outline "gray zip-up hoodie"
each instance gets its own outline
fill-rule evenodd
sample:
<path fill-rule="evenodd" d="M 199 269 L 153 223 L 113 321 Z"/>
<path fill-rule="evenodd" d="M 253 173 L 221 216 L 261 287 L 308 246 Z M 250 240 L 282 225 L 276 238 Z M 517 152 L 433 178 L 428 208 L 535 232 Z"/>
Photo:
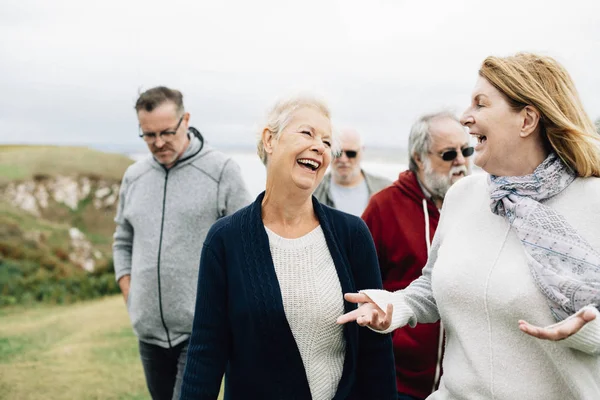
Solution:
<path fill-rule="evenodd" d="M 189 133 L 191 142 L 181 159 L 168 170 L 150 155 L 130 166 L 125 173 L 120 190 L 119 204 L 115 220 L 117 227 L 114 236 L 113 251 L 116 281 L 125 275 L 131 275 L 131 283 L 127 306 L 134 331 L 141 341 L 167 348 L 177 345 L 187 339 L 191 333 L 196 297 L 198 270 L 201 251 L 208 230 L 217 219 L 230 214 L 250 203 L 251 199 L 241 176 L 240 168 L 232 159 L 204 144 L 202 136 Z"/>

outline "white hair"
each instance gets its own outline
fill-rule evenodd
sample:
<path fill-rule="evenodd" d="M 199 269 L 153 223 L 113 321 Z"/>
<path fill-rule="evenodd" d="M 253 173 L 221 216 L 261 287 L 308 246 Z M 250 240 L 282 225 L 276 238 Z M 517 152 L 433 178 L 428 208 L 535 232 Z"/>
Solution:
<path fill-rule="evenodd" d="M 267 165 L 267 156 L 262 141 L 262 133 L 266 128 L 272 133 L 274 138 L 277 139 L 279 135 L 291 121 L 294 112 L 299 109 L 305 107 L 311 107 L 316 109 L 322 113 L 325 117 L 331 121 L 331 113 L 329 108 L 324 101 L 311 94 L 297 94 L 277 101 L 267 114 L 265 123 L 262 128 L 258 131 L 257 138 L 257 152 L 263 164 Z M 332 155 L 335 156 L 339 153 L 340 147 L 337 130 L 332 127 Z"/>
<path fill-rule="evenodd" d="M 444 110 L 424 115 L 419 118 L 413 125 L 410 132 L 408 149 L 409 153 L 409 169 L 415 173 L 418 171 L 418 166 L 413 155 L 418 154 L 422 156 L 426 156 L 430 150 L 431 142 L 431 136 L 430 127 L 432 121 L 443 118 L 447 118 L 455 121 L 460 125 L 460 121 L 454 113 L 448 110 Z"/>

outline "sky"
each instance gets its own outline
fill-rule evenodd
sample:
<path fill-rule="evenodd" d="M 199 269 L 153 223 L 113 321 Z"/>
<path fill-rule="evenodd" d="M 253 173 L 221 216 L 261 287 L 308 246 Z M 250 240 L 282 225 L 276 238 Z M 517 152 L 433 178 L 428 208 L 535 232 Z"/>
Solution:
<path fill-rule="evenodd" d="M 479 0 L 429 1 L 379 0 L 258 0 L 172 1 L 131 0 L 4 0 L 0 1 L 0 143 L 84 144 L 143 148 L 133 107 L 139 92 L 161 84 L 181 90 L 192 122 L 212 144 L 226 146 L 252 146 L 267 109 L 278 98 L 299 92 L 312 92 L 328 101 L 337 127 L 354 127 L 362 134 L 367 147 L 405 148 L 410 127 L 419 115 L 447 107 L 459 114 L 467 107 L 480 64 L 487 55 L 507 56 L 523 50 L 553 56 L 570 71 L 591 119 L 600 118 L 600 0 L 508 0 L 488 2 Z"/>

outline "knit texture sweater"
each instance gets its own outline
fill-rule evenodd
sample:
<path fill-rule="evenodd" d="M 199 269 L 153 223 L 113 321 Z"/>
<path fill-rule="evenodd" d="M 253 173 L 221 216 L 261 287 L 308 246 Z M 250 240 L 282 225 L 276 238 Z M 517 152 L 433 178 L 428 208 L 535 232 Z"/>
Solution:
<path fill-rule="evenodd" d="M 479 175 L 462 179 L 450 189 L 445 199 L 438 228 L 435 235 L 430 256 L 422 276 L 405 289 L 392 293 L 381 291 L 365 291 L 380 307 L 395 304 L 391 329 L 408 324 L 435 322 L 441 318 L 446 330 L 446 350 L 443 363 L 444 373 L 439 390 L 427 399 L 471 399 L 480 398 L 504 400 L 523 398 L 535 400 L 600 399 L 600 315 L 595 307 L 596 319 L 588 323 L 577 333 L 562 341 L 541 340 L 521 332 L 518 327 L 518 320 L 523 319 L 537 326 L 549 326 L 555 322 L 545 297 L 536 286 L 528 266 L 525 252 L 516 234 L 505 219 L 491 212 L 487 176 Z M 558 211 L 596 250 L 600 248 L 600 178 L 577 178 L 566 190 L 543 203 Z"/>
<path fill-rule="evenodd" d="M 302 357 L 286 316 L 281 289 L 270 250 L 268 237 L 263 224 L 261 206 L 264 192 L 249 206 L 216 222 L 208 233 L 203 247 L 199 271 L 197 296 L 193 327 L 181 392 L 181 399 L 188 400 L 217 399 L 223 375 L 225 373 L 225 400 L 245 399 L 278 400 L 311 399 L 311 392 Z M 345 346 L 343 369 L 333 399 L 396 399 L 393 356 L 390 336 L 379 334 L 355 324 L 347 324 L 342 327 Z M 321 205 L 313 196 L 313 208 L 321 226 L 342 293 L 382 286 L 375 249 L 367 227 L 361 219 Z M 343 313 L 356 309 L 355 304 L 343 301 Z M 326 290 L 341 291 L 330 286 Z"/>
<path fill-rule="evenodd" d="M 321 226 L 311 232 L 297 239 L 286 239 L 267 229 L 271 253 L 281 292 L 285 314 L 300 353 L 306 373 L 311 394 L 313 400 L 329 400 L 334 397 L 343 369 L 345 346 L 343 335 L 343 327 L 335 322 L 336 318 L 343 313 L 344 307 L 340 283 Z"/>

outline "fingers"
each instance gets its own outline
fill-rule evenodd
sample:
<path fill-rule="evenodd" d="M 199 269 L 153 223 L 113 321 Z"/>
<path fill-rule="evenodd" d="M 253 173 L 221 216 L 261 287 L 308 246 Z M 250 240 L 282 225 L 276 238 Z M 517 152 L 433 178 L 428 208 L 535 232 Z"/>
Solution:
<path fill-rule="evenodd" d="M 594 310 L 588 309 L 582 314 L 582 318 L 586 321 L 584 322 L 589 322 L 595 319 L 596 317 L 596 312 L 595 314 Z"/>
<path fill-rule="evenodd" d="M 589 321 L 594 319 L 595 315 L 593 311 L 589 310 L 594 315 L 591 316 L 586 312 L 580 314 L 572 317 L 561 322 L 545 328 L 534 326 L 525 321 L 521 320 L 519 322 L 519 329 L 526 333 L 539 339 L 552 340 L 556 341 L 564 339 L 576 333 Z"/>
<path fill-rule="evenodd" d="M 338 317 L 336 322 L 339 324 L 344 324 L 349 322 L 356 321 L 360 316 L 364 314 L 364 311 L 359 307 L 357 309 L 342 315 L 342 316 Z"/>
<path fill-rule="evenodd" d="M 353 303 L 368 303 L 373 301 L 366 295 L 361 293 L 346 293 L 344 296 L 345 300 L 346 300 Z"/>

